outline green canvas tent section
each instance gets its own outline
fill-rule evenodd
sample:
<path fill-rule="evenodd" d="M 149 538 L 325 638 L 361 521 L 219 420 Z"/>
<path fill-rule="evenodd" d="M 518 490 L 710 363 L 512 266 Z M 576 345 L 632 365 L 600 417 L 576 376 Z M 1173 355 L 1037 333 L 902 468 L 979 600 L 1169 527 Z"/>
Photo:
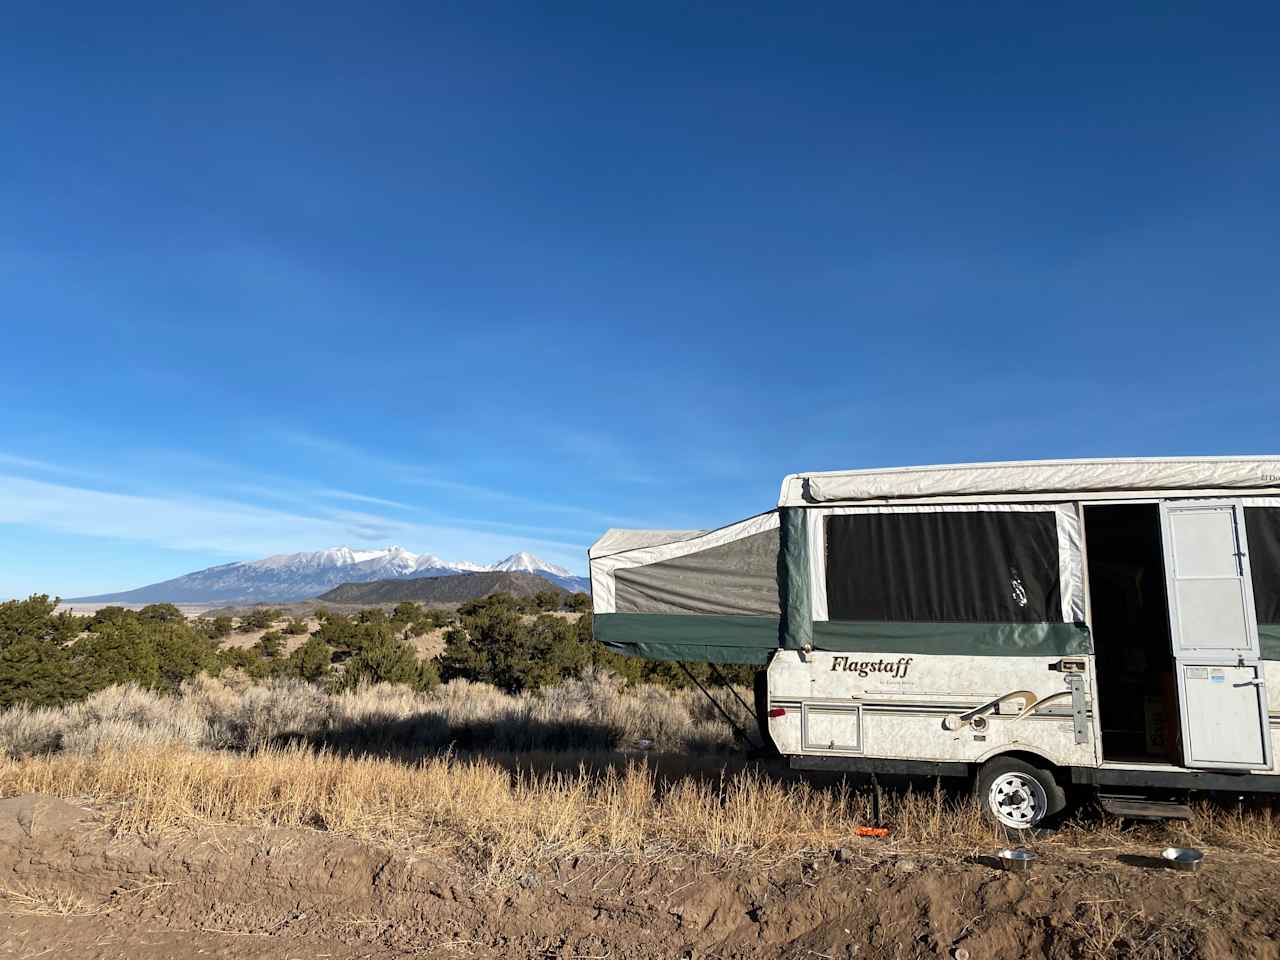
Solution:
<path fill-rule="evenodd" d="M 780 615 L 778 581 L 779 513 L 772 511 L 711 531 L 608 530 L 589 550 L 593 605 L 593 631 L 597 640 L 621 652 L 653 659 L 764 664 L 778 645 Z"/>

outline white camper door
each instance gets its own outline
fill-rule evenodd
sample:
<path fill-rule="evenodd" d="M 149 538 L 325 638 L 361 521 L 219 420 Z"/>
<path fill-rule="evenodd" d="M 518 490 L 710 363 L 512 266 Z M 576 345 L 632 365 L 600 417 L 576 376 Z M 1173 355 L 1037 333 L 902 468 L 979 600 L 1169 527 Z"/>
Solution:
<path fill-rule="evenodd" d="M 1161 508 L 1172 642 L 1179 694 L 1184 763 L 1188 767 L 1244 769 L 1263 769 L 1271 766 L 1271 747 L 1265 683 L 1259 659 L 1259 649 L 1242 507 L 1233 501 L 1203 501 L 1191 503 L 1162 503 Z"/>

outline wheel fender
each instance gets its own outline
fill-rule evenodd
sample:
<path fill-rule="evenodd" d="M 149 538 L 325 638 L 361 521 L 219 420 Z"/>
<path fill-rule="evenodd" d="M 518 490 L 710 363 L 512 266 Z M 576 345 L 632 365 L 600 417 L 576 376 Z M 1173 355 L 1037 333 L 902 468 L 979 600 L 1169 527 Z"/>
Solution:
<path fill-rule="evenodd" d="M 1016 741 L 1012 741 L 995 746 L 976 758 L 975 763 L 979 765 L 998 756 L 1006 754 L 1026 754 L 1034 756 L 1042 760 L 1050 767 L 1060 767 L 1058 760 L 1048 754 L 1042 749 L 1036 746 Z"/>

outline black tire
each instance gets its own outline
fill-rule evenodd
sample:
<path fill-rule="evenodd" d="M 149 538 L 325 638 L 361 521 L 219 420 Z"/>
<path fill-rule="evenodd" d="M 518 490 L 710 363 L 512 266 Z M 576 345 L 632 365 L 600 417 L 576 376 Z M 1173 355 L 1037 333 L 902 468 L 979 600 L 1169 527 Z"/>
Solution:
<path fill-rule="evenodd" d="M 987 819 L 1007 829 L 1023 831 L 1044 827 L 1067 808 L 1066 794 L 1050 770 L 1015 757 L 998 756 L 982 766 L 975 781 L 975 794 Z"/>

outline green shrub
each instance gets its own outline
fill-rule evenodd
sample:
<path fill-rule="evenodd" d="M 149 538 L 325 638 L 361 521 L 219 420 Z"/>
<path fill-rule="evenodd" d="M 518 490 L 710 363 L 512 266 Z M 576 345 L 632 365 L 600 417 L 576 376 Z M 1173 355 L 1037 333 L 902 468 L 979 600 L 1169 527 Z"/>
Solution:
<path fill-rule="evenodd" d="M 313 682 L 322 682 L 330 676 L 333 651 L 331 647 L 318 636 L 314 635 L 289 655 L 284 665 L 284 671 L 287 675 Z"/>
<path fill-rule="evenodd" d="M 359 643 L 359 626 L 350 618 L 342 614 L 328 613 L 319 628 L 313 635 L 344 657 L 352 652 Z"/>
<path fill-rule="evenodd" d="M 404 628 L 410 636 L 425 634 L 431 630 L 447 625 L 453 618 L 449 612 L 443 609 L 426 607 L 410 602 L 404 602 L 397 605 L 390 614 L 390 622 Z"/>
<path fill-rule="evenodd" d="M 284 636 L 278 631 L 272 630 L 263 634 L 255 645 L 255 649 L 263 656 L 267 658 L 276 658 L 283 652 Z"/>
<path fill-rule="evenodd" d="M 421 691 L 429 691 L 441 685 L 441 677 L 438 662 L 433 659 L 424 659 L 419 661 L 418 676 L 414 687 Z"/>
<path fill-rule="evenodd" d="M 563 594 L 557 591 L 539 591 L 534 594 L 532 598 L 533 605 L 541 612 L 549 612 L 559 609 L 561 605 Z"/>
<path fill-rule="evenodd" d="M 417 622 L 422 618 L 425 612 L 423 607 L 417 603 L 405 601 L 398 604 L 391 613 L 390 619 L 393 623 L 406 624 Z"/>
<path fill-rule="evenodd" d="M 237 669 L 242 671 L 254 680 L 262 680 L 272 673 L 273 665 L 260 654 L 256 647 L 251 648 L 239 647 L 228 647 L 217 652 L 217 672 L 221 673 L 224 669 Z"/>
<path fill-rule="evenodd" d="M 542 614 L 531 619 L 524 611 L 530 605 L 504 593 L 465 603 L 445 637 L 445 650 L 439 662 L 420 662 L 407 638 L 452 620 L 450 613 L 413 604 L 400 604 L 388 617 L 382 610 L 351 616 L 323 612 L 319 629 L 288 657 L 283 656 L 284 632 L 269 629 L 253 648 L 218 649 L 216 640 L 231 629 L 227 616 L 191 622 L 173 616 L 173 604 L 154 604 L 137 612 L 108 606 L 89 619 L 56 612 L 57 603 L 42 595 L 0 604 L 0 708 L 20 702 L 41 706 L 62 704 L 111 685 L 131 683 L 169 693 L 191 677 L 235 667 L 257 680 L 276 675 L 331 683 L 337 675 L 343 688 L 365 683 L 403 683 L 424 691 L 447 679 L 463 678 L 492 684 L 510 692 L 540 689 L 596 670 L 608 670 L 626 682 L 685 687 L 691 683 L 678 664 L 621 656 L 593 640 L 589 611 L 574 619 Z M 727 665 L 719 670 L 730 683 L 750 685 L 754 668 Z M 250 624 L 275 622 L 280 612 L 260 607 L 246 618 Z M 688 665 L 703 684 L 720 683 L 708 664 Z"/>
<path fill-rule="evenodd" d="M 567 677 L 577 676 L 590 662 L 590 649 L 581 641 L 576 624 L 557 617 L 542 614 L 529 624 L 504 601 L 467 605 L 469 614 L 445 635 L 445 649 L 441 658 L 441 674 L 446 679 L 459 677 L 493 684 L 509 692 L 538 689 Z"/>
<path fill-rule="evenodd" d="M 353 688 L 363 683 L 381 683 L 403 684 L 420 689 L 425 678 L 414 649 L 410 644 L 396 636 L 394 628 L 384 623 L 363 624 L 353 654 L 346 662 L 342 678 L 344 687 Z"/>
<path fill-rule="evenodd" d="M 523 628 L 520 614 L 510 602 L 512 598 L 505 594 L 497 594 L 464 604 L 459 610 L 462 622 L 446 632 L 444 650 L 441 657 L 441 674 L 444 679 L 462 678 L 491 683 L 509 689 L 513 686 L 502 662 L 505 658 L 504 652 L 521 645 Z M 497 678 L 500 674 L 505 678 L 501 683 Z"/>
<path fill-rule="evenodd" d="M 51 601 L 47 595 L 34 595 L 26 600 L 0 603 L 0 708 L 23 702 L 36 706 L 52 706 L 85 696 L 94 689 L 91 679 L 73 651 L 76 639 L 84 629 L 93 625 L 93 619 L 55 613 L 58 600 Z M 133 616 L 120 608 L 114 608 L 119 614 Z"/>
<path fill-rule="evenodd" d="M 184 625 L 181 627 L 167 625 L 156 630 L 152 637 L 160 663 L 161 688 L 167 691 L 176 690 L 182 681 L 217 668 L 217 646 Z"/>
<path fill-rule="evenodd" d="M 522 606 L 518 599 L 506 592 L 497 592 L 487 596 L 468 601 L 460 605 L 458 609 L 458 615 L 464 620 L 500 611 L 513 612 L 521 612 Z"/>
<path fill-rule="evenodd" d="M 16 640 L 36 640 L 57 644 L 63 644 L 72 641 L 91 621 L 65 613 L 55 615 L 58 599 L 50 600 L 48 595 L 33 595 L 24 601 L 11 600 L 0 604 L 0 647 Z M 115 608 L 123 612 L 123 608 Z"/>
<path fill-rule="evenodd" d="M 134 615 L 132 612 L 121 606 L 106 606 L 98 609 L 92 617 L 90 621 L 90 626 L 108 623 L 115 623 Z"/>
<path fill-rule="evenodd" d="M 240 633 L 249 633 L 270 628 L 275 622 L 283 616 L 283 612 L 276 609 L 259 607 L 252 609 L 241 617 L 238 629 Z"/>
<path fill-rule="evenodd" d="M 234 628 L 233 619 L 227 616 L 219 616 L 214 618 L 201 618 L 193 621 L 192 626 L 210 640 L 222 640 L 233 633 Z"/>
<path fill-rule="evenodd" d="M 133 615 L 115 622 L 100 625 L 73 645 L 72 651 L 94 689 L 131 680 L 145 687 L 169 692 L 177 689 L 181 682 L 217 666 L 217 648 L 213 642 L 185 622 L 145 621 Z"/>
<path fill-rule="evenodd" d="M 185 622 L 186 618 L 176 605 L 169 603 L 160 603 L 144 606 L 137 614 L 138 618 L 147 621 L 161 622 L 166 623 Z"/>
<path fill-rule="evenodd" d="M 75 658 L 90 687 L 95 690 L 132 681 L 152 690 L 162 686 L 159 653 L 149 634 L 139 621 L 126 619 L 102 624 L 75 644 Z"/>

